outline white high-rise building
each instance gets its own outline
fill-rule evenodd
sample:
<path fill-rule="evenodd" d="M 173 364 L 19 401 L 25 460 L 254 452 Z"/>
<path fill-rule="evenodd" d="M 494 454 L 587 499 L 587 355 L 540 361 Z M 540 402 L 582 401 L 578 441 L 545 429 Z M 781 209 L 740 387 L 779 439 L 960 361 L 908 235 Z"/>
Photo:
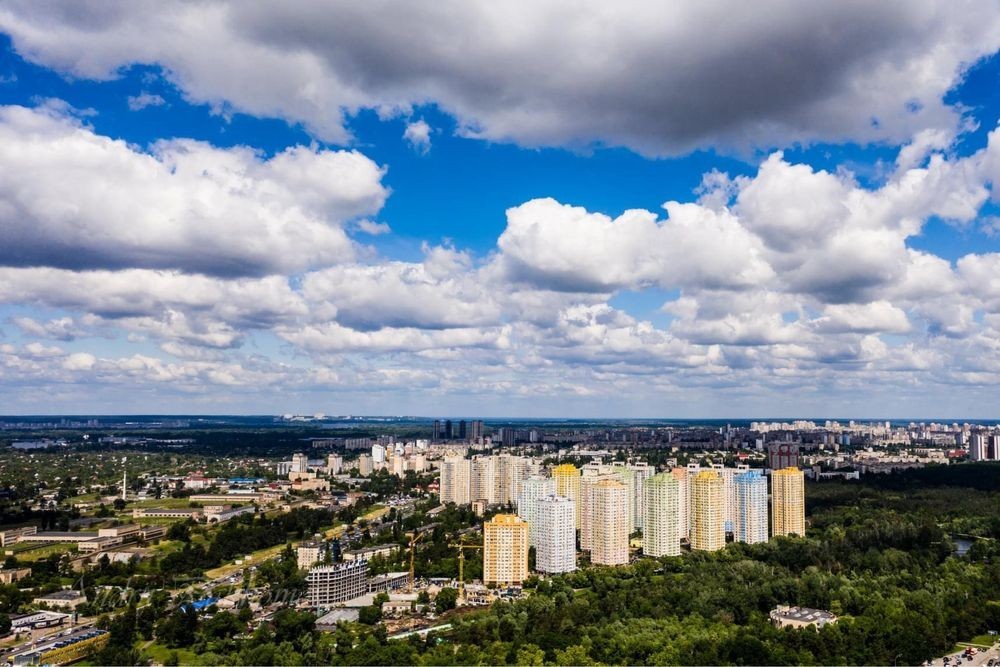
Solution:
<path fill-rule="evenodd" d="M 645 502 L 644 484 L 646 480 L 657 474 L 654 467 L 645 462 L 640 462 L 629 465 L 634 474 L 634 483 L 635 487 L 634 506 L 635 528 L 641 530 L 644 526 L 645 510 L 644 512 Z"/>
<path fill-rule="evenodd" d="M 489 506 L 497 503 L 497 490 L 496 457 L 491 456 L 475 457 L 471 463 L 470 500 L 484 500 Z"/>
<path fill-rule="evenodd" d="M 734 481 L 737 499 L 737 514 L 735 530 L 735 539 L 740 542 L 751 543 L 760 543 L 768 541 L 768 511 L 767 480 L 759 470 L 755 469 L 736 476 Z"/>
<path fill-rule="evenodd" d="M 292 457 L 291 473 L 303 473 L 308 472 L 308 456 L 303 453 L 294 453 Z"/>
<path fill-rule="evenodd" d="M 386 447 L 380 444 L 376 444 L 371 447 L 371 454 L 373 462 L 377 468 L 386 463 Z"/>
<path fill-rule="evenodd" d="M 644 487 L 643 554 L 655 557 L 680 555 L 679 515 L 680 511 L 680 484 L 672 473 L 660 473 L 645 480 Z"/>
<path fill-rule="evenodd" d="M 689 474 L 686 468 L 674 467 L 671 472 L 672 476 L 679 482 L 679 495 L 678 502 L 679 506 L 678 523 L 678 529 L 679 537 L 683 540 L 689 539 L 690 535 L 690 490 Z"/>
<path fill-rule="evenodd" d="M 470 488 L 471 466 L 471 461 L 461 456 L 443 458 L 440 468 L 440 499 L 442 503 L 454 503 L 458 505 L 465 505 L 471 502 Z"/>
<path fill-rule="evenodd" d="M 528 462 L 527 457 L 515 456 L 508 453 L 503 453 L 496 457 L 496 463 L 497 489 L 495 493 L 495 500 L 498 504 L 509 505 L 516 503 L 521 491 L 524 480 L 527 478 Z"/>
<path fill-rule="evenodd" d="M 336 454 L 329 454 L 327 458 L 327 474 L 334 475 L 340 474 L 343 468 L 343 456 Z"/>
<path fill-rule="evenodd" d="M 569 572 L 576 569 L 576 533 L 575 524 L 576 516 L 575 503 L 571 500 L 557 495 L 549 495 L 535 500 L 538 541 L 536 545 L 536 570 L 547 573 Z"/>
<path fill-rule="evenodd" d="M 628 507 L 631 501 L 626 485 L 619 480 L 605 479 L 594 484 L 592 495 L 593 505 L 591 509 L 592 535 L 591 562 L 600 565 L 621 565 L 629 563 Z"/>
<path fill-rule="evenodd" d="M 522 490 L 517 503 L 517 515 L 522 519 L 528 522 L 529 528 L 529 540 L 530 546 L 539 547 L 537 542 L 539 528 L 537 520 L 537 499 L 555 494 L 555 481 L 550 478 L 535 476 L 525 480 L 522 486 Z"/>
<path fill-rule="evenodd" d="M 988 459 L 988 450 L 989 442 L 988 437 L 985 433 L 977 432 L 972 434 L 969 440 L 968 458 L 972 461 L 980 461 Z"/>

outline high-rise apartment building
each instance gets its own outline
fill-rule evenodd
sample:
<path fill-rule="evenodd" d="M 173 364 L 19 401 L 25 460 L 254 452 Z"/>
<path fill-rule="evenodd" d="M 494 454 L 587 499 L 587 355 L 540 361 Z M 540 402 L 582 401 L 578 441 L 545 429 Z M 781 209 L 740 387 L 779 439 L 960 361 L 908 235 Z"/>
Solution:
<path fill-rule="evenodd" d="M 594 485 L 592 496 L 593 505 L 589 519 L 592 523 L 591 563 L 603 565 L 620 565 L 627 564 L 629 559 L 628 506 L 630 501 L 627 488 L 620 480 L 604 479 Z"/>
<path fill-rule="evenodd" d="M 643 527 L 643 554 L 655 557 L 680 555 L 679 515 L 680 511 L 680 484 L 672 473 L 661 473 L 644 480 Z"/>
<path fill-rule="evenodd" d="M 327 458 L 327 474 L 334 475 L 340 474 L 343 468 L 343 456 L 336 454 L 329 454 Z"/>
<path fill-rule="evenodd" d="M 725 547 L 725 505 L 724 482 L 722 475 L 715 471 L 700 471 L 691 479 L 691 524 L 690 543 L 693 550 L 714 551 Z"/>
<path fill-rule="evenodd" d="M 634 475 L 634 507 L 633 512 L 635 529 L 642 529 L 644 525 L 645 510 L 644 512 L 645 502 L 644 483 L 656 473 L 655 467 L 645 462 L 633 463 L 629 466 Z"/>
<path fill-rule="evenodd" d="M 292 465 L 290 471 L 292 473 L 304 473 L 308 472 L 308 456 L 304 453 L 293 453 L 291 461 Z"/>
<path fill-rule="evenodd" d="M 548 495 L 534 501 L 538 530 L 534 532 L 537 536 L 536 551 L 536 570 L 547 573 L 569 572 L 576 569 L 576 554 L 575 503 L 570 499 L 554 495 Z"/>
<path fill-rule="evenodd" d="M 678 529 L 679 537 L 683 540 L 689 539 L 690 533 L 690 486 L 688 470 L 685 468 L 676 467 L 671 470 L 672 476 L 679 482 L 678 515 Z"/>
<path fill-rule="evenodd" d="M 786 468 L 772 472 L 772 535 L 805 535 L 805 520 L 804 475 L 799 468 Z"/>
<path fill-rule="evenodd" d="M 553 468 L 552 473 L 552 477 L 555 481 L 556 487 L 556 494 L 574 501 L 577 507 L 576 527 L 579 528 L 581 523 L 581 517 L 579 505 L 580 487 L 580 470 L 571 464 L 561 464 Z"/>
<path fill-rule="evenodd" d="M 737 500 L 737 512 L 734 535 L 737 541 L 748 543 L 760 543 L 768 541 L 767 480 L 759 469 L 753 469 L 736 476 L 734 480 Z"/>
<path fill-rule="evenodd" d="M 475 420 L 471 422 L 471 430 L 470 439 L 474 441 L 482 441 L 484 437 L 484 422 L 480 420 Z"/>
<path fill-rule="evenodd" d="M 529 544 L 538 548 L 539 525 L 537 521 L 537 499 L 556 494 L 555 483 L 553 479 L 539 476 L 533 476 L 524 481 L 517 503 L 517 515 L 529 523 Z M 575 532 L 575 512 L 573 519 Z"/>
<path fill-rule="evenodd" d="M 728 468 L 721 464 L 712 464 L 710 470 L 717 472 L 723 480 L 723 490 L 724 498 L 723 502 L 724 528 L 725 532 L 734 532 L 737 509 L 736 498 L 736 493 L 734 481 L 736 476 L 745 472 L 751 468 L 745 464 L 739 464 L 734 468 Z M 697 474 L 704 469 L 698 464 L 692 463 L 687 466 L 690 480 Z"/>
<path fill-rule="evenodd" d="M 370 454 L 361 454 L 358 458 L 358 463 L 357 465 L 360 477 L 366 477 L 372 474 L 374 467 L 372 458 Z"/>
<path fill-rule="evenodd" d="M 636 518 L 635 514 L 636 478 L 635 471 L 623 464 L 615 463 L 610 466 L 610 472 L 616 476 L 626 487 L 627 502 L 626 505 L 626 523 L 629 535 L 636 530 Z"/>
<path fill-rule="evenodd" d="M 506 453 L 496 456 L 496 480 L 497 488 L 495 494 L 496 502 L 503 505 L 511 505 L 517 502 L 524 481 L 527 477 L 528 465 L 527 458 Z"/>
<path fill-rule="evenodd" d="M 467 437 L 467 424 L 465 420 L 460 420 L 458 426 L 458 438 L 464 441 Z"/>
<path fill-rule="evenodd" d="M 436 441 L 440 440 L 442 436 L 442 426 L 440 420 L 434 420 L 432 430 L 432 440 Z"/>
<path fill-rule="evenodd" d="M 496 458 L 491 456 L 474 457 L 471 464 L 470 500 L 484 500 L 489 506 L 497 503 L 496 493 L 497 487 Z"/>
<path fill-rule="evenodd" d="M 977 461 L 988 460 L 989 456 L 989 438 L 987 434 L 983 432 L 977 432 L 972 434 L 969 440 L 968 457 L 970 461 Z"/>
<path fill-rule="evenodd" d="M 458 505 L 468 504 L 472 501 L 470 484 L 471 472 L 471 461 L 462 457 L 453 456 L 444 458 L 440 466 L 440 502 L 445 503 L 454 503 Z"/>
<path fill-rule="evenodd" d="M 528 575 L 528 523 L 514 515 L 508 514 L 498 514 L 484 524 L 484 547 L 483 578 L 485 585 L 520 585 Z"/>
<path fill-rule="evenodd" d="M 586 551 L 591 551 L 593 542 L 593 519 L 594 493 L 597 483 L 609 479 L 617 480 L 616 476 L 609 473 L 600 473 L 601 467 L 588 465 L 583 468 L 579 486 L 578 514 L 580 518 L 579 528 L 580 532 L 580 549 Z"/>

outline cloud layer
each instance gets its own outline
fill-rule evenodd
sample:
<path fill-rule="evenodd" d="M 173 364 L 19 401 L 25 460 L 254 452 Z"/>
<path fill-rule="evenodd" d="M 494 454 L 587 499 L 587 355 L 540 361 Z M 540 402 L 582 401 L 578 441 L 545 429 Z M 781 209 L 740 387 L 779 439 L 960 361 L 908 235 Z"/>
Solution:
<path fill-rule="evenodd" d="M 359 153 L 293 147 L 267 160 L 247 149 L 221 149 L 180 138 L 155 144 L 148 152 L 102 136 L 50 108 L 0 107 L 0 172 L 9 175 L 0 186 L 0 305 L 32 308 L 35 315 L 14 314 L 2 325 L 11 340 L 0 345 L 0 384 L 21 387 L 22 402 L 44 387 L 95 386 L 208 401 L 224 386 L 226 398 L 332 392 L 404 397 L 400 404 L 429 407 L 446 396 L 460 396 L 472 406 L 577 398 L 582 403 L 646 395 L 645 409 L 689 395 L 731 396 L 737 405 L 754 406 L 755 396 L 891 391 L 899 398 L 952 386 L 973 397 L 1000 379 L 1000 253 L 969 254 L 953 262 L 907 244 L 933 216 L 968 226 L 992 199 L 1000 172 L 1000 129 L 983 149 L 966 157 L 947 157 L 949 143 L 918 137 L 900 151 L 896 166 L 877 188 L 862 187 L 847 171 L 826 172 L 772 153 L 749 178 L 707 173 L 697 199 L 665 202 L 662 212 L 634 209 L 612 217 L 549 198 L 530 200 L 509 209 L 494 251 L 480 257 L 451 245 L 425 246 L 420 261 L 396 261 L 359 248 L 344 230 L 378 211 L 387 197 L 380 167 Z M 650 292 L 666 295 L 657 315 L 638 316 L 615 304 L 620 294 Z M 135 348 L 130 354 L 111 353 L 98 341 L 118 338 Z"/>
<path fill-rule="evenodd" d="M 107 79 L 134 63 L 158 64 L 191 101 L 302 123 L 319 138 L 343 144 L 351 139 L 344 118 L 365 107 L 404 114 L 415 105 L 434 103 L 455 116 L 463 133 L 496 141 L 513 141 L 526 146 L 585 146 L 595 143 L 628 147 L 650 155 L 679 154 L 704 145 L 734 148 L 782 146 L 809 141 L 904 141 L 923 129 L 957 128 L 959 111 L 941 101 L 969 65 L 1000 47 L 1000 25 L 993 0 L 966 0 L 958 4 L 924 0 L 892 0 L 885 2 L 800 3 L 778 0 L 742 5 L 719 1 L 671 3 L 581 3 L 564 0 L 489 4 L 448 1 L 431 5 L 388 2 L 345 3 L 316 0 L 295 3 L 146 1 L 61 3 L 48 0 L 18 0 L 0 7 L 0 23 L 23 56 L 77 77 Z"/>

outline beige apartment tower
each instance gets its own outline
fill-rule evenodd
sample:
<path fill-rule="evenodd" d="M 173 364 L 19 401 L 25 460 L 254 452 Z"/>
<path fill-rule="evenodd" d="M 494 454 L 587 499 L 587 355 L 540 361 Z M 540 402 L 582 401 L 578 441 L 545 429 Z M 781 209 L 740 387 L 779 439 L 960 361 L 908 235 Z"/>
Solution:
<path fill-rule="evenodd" d="M 484 545 L 483 578 L 486 585 L 504 586 L 521 584 L 528 577 L 528 560 L 529 542 L 528 523 L 512 514 L 498 514 L 484 524 Z"/>
<path fill-rule="evenodd" d="M 594 485 L 592 497 L 593 501 L 590 516 L 584 518 L 591 521 L 592 542 L 591 547 L 591 563 L 601 565 L 623 565 L 629 562 L 629 540 L 627 504 L 632 501 L 628 496 L 628 487 L 619 480 L 607 479 L 598 482 Z"/>
<path fill-rule="evenodd" d="M 715 551 L 725 547 L 725 483 L 721 474 L 714 471 L 703 471 L 695 474 L 691 482 L 691 521 L 690 542 L 692 550 Z"/>
<path fill-rule="evenodd" d="M 805 535 L 804 475 L 800 469 L 793 467 L 772 471 L 772 535 Z"/>

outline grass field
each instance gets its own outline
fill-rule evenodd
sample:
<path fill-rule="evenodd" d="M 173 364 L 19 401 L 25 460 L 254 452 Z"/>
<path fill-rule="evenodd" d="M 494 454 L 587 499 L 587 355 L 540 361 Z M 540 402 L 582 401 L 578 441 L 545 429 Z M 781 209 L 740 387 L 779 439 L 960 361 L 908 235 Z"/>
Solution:
<path fill-rule="evenodd" d="M 210 579 L 215 579 L 229 576 L 241 571 L 249 565 L 255 565 L 276 556 L 285 548 L 285 544 L 280 544 L 274 546 L 253 552 L 249 560 L 244 559 L 243 563 L 239 565 L 232 563 L 228 564 L 206 571 L 205 576 Z"/>
<path fill-rule="evenodd" d="M 35 561 L 42 560 L 53 554 L 61 554 L 70 552 L 75 545 L 71 543 L 42 543 L 35 545 L 28 543 L 16 545 L 14 549 L 15 554 L 19 561 Z M 23 546 L 27 548 L 18 549 Z"/>
<path fill-rule="evenodd" d="M 198 655 L 192 651 L 185 649 L 172 649 L 162 644 L 154 642 L 147 645 L 146 642 L 140 642 L 135 646 L 141 651 L 143 656 L 149 659 L 155 664 L 165 664 L 172 654 L 176 654 L 178 664 L 183 665 L 195 664 Z"/>

